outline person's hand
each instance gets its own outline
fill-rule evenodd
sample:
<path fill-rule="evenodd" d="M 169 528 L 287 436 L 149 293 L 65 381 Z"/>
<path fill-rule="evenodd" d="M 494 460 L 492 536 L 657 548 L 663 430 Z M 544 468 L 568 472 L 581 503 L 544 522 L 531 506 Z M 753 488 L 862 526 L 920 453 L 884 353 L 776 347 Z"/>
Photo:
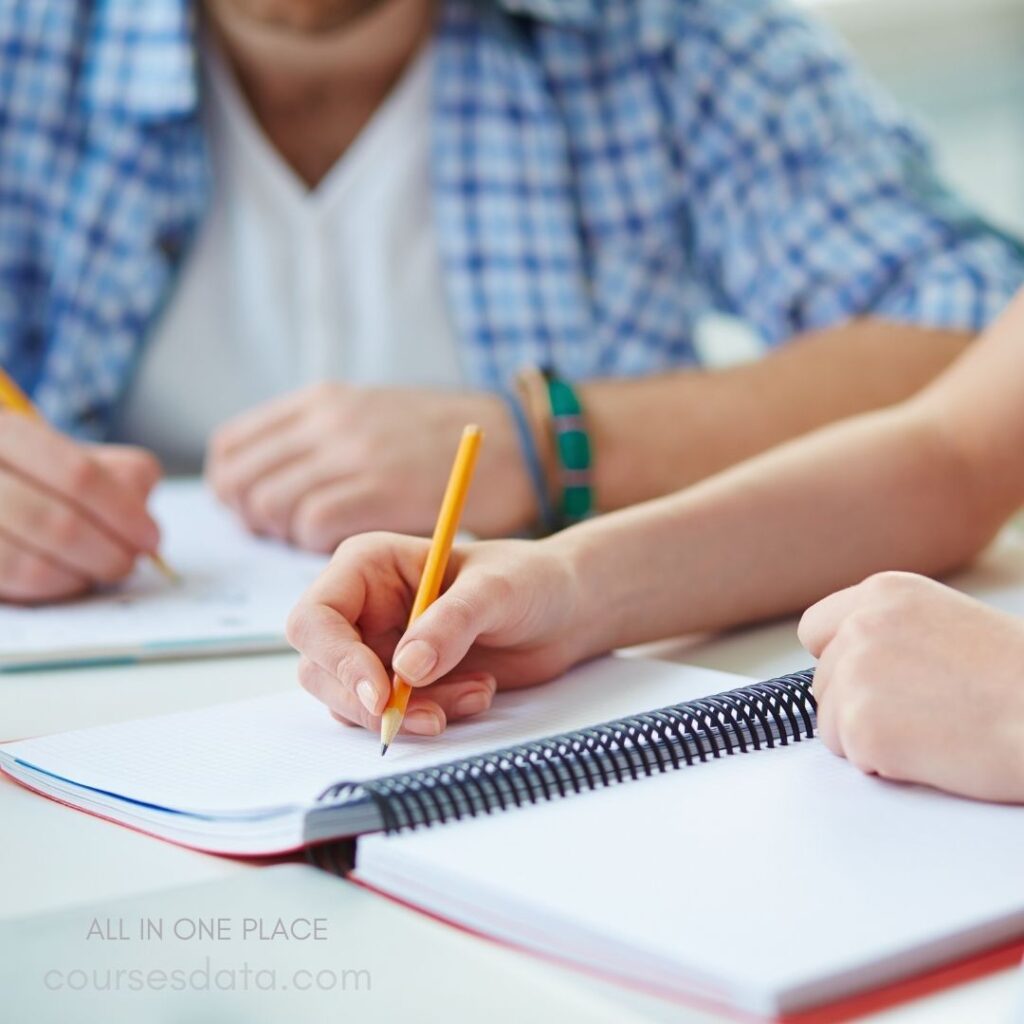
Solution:
<path fill-rule="evenodd" d="M 501 399 L 492 395 L 356 388 L 331 382 L 300 391 L 246 413 L 219 429 L 210 444 L 206 474 L 215 493 L 239 514 L 252 530 L 319 551 L 331 551 L 342 539 L 369 530 L 385 529 L 425 535 L 431 533 L 461 432 L 466 423 L 480 424 L 486 436 L 463 518 L 465 528 L 481 536 L 508 534 L 528 525 L 535 515 L 534 499 L 512 421 Z"/>
<path fill-rule="evenodd" d="M 864 770 L 890 779 L 927 784 L 972 798 L 1024 803 L 1024 622 L 920 576 L 888 572 L 826 598 L 806 612 L 799 627 L 800 640 L 819 661 L 814 681 L 820 736 L 828 747 Z"/>
<path fill-rule="evenodd" d="M 327 706 L 338 720 L 376 730 L 391 691 L 391 666 L 414 687 L 403 730 L 423 735 L 437 735 L 452 721 L 487 711 L 497 688 L 526 686 L 552 679 L 586 655 L 578 579 L 567 561 L 546 541 L 496 541 L 454 548 L 448 570 L 449 587 L 406 632 L 406 624 L 429 547 L 429 541 L 379 532 L 344 541 L 326 571 L 293 611 L 288 622 L 288 639 L 301 654 L 299 682 Z"/>
<path fill-rule="evenodd" d="M 114 583 L 129 574 L 140 554 L 154 552 L 159 544 L 159 529 L 146 510 L 147 497 L 162 473 L 153 456 L 131 447 L 78 445 L 37 419 L 0 412 L 0 602 L 39 603 L 77 596 L 100 584 Z"/>

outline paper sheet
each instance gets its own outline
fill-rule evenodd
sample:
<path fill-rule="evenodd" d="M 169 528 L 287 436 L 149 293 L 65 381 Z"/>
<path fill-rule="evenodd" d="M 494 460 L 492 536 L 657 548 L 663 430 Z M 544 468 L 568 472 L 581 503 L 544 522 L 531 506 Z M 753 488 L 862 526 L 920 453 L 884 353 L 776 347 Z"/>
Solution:
<path fill-rule="evenodd" d="M 986 804 L 866 776 L 815 740 L 714 761 L 643 781 L 440 828 L 360 840 L 357 877 L 457 922 L 562 956 L 581 956 L 596 970 L 621 971 L 668 989 L 716 991 L 733 1003 L 758 1013 L 772 1013 L 828 1000 L 1024 934 L 1024 808 Z"/>
<path fill-rule="evenodd" d="M 355 781 L 411 769 L 606 720 L 742 685 L 748 680 L 710 670 L 637 659 L 606 658 L 577 669 L 544 688 L 500 693 L 490 713 L 453 725 L 438 739 L 401 735 L 383 760 L 380 755 L 379 736 L 335 722 L 323 706 L 301 690 L 198 710 L 99 727 L 8 744 L 1 751 L 76 783 L 139 801 L 193 813 L 265 813 L 269 808 L 309 804 L 328 786 L 343 779 Z"/>
<path fill-rule="evenodd" d="M 33 608 L 0 606 L 0 668 L 30 664 L 125 657 L 151 657 L 285 647 L 284 624 L 293 605 L 327 563 L 326 557 L 297 551 L 278 543 L 254 537 L 195 480 L 163 483 L 154 496 L 152 509 L 163 530 L 162 554 L 181 577 L 181 584 L 171 584 L 147 561 L 140 561 L 132 577 L 120 585 L 74 602 Z"/>

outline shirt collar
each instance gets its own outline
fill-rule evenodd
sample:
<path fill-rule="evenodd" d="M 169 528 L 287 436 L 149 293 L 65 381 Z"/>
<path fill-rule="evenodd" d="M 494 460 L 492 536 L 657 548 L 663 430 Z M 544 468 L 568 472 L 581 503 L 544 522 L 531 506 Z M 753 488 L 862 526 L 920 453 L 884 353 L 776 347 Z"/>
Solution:
<path fill-rule="evenodd" d="M 108 0 L 97 5 L 86 68 L 87 94 L 96 108 L 118 111 L 143 120 L 161 120 L 187 115 L 196 109 L 199 97 L 198 68 L 196 49 L 196 6 L 193 0 Z M 650 48 L 664 47 L 672 37 L 675 0 L 492 0 L 509 13 L 585 30 L 598 24 L 611 3 L 637 2 L 642 44 Z"/>
<path fill-rule="evenodd" d="M 144 120 L 159 120 L 190 114 L 198 104 L 198 89 L 195 41 L 195 7 L 190 0 L 106 0 L 95 5 L 84 70 L 87 96 L 93 107 L 126 114 Z"/>
<path fill-rule="evenodd" d="M 672 41 L 676 32 L 679 12 L 679 0 L 493 0 L 502 8 L 512 14 L 528 16 L 537 20 L 586 30 L 595 28 L 607 16 L 614 5 L 629 5 L 634 9 L 639 25 L 641 46 L 652 49 L 661 49 Z"/>
<path fill-rule="evenodd" d="M 537 20 L 583 28 L 591 26 L 600 18 L 605 0 L 496 0 L 498 6 L 515 15 L 525 15 Z"/>

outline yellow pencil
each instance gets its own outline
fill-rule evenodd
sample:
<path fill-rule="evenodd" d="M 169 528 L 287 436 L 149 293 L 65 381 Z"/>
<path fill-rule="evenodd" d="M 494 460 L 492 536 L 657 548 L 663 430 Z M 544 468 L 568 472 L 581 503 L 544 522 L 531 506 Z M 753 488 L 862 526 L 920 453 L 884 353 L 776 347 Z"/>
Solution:
<path fill-rule="evenodd" d="M 13 379 L 0 366 L 0 406 L 18 415 L 34 417 L 39 417 L 39 412 Z M 149 555 L 155 567 L 172 583 L 180 583 L 180 577 L 158 553 L 154 552 Z"/>
<path fill-rule="evenodd" d="M 0 405 L 17 414 L 31 416 L 36 416 L 37 412 L 31 402 L 14 381 L 0 367 Z"/>
<path fill-rule="evenodd" d="M 470 425 L 464 429 L 441 506 L 427 558 L 408 621 L 410 625 L 435 601 L 438 596 L 471 481 L 484 432 L 478 426 Z M 392 693 L 381 718 L 381 755 L 385 755 L 401 726 L 413 688 L 396 674 L 392 681 Z"/>

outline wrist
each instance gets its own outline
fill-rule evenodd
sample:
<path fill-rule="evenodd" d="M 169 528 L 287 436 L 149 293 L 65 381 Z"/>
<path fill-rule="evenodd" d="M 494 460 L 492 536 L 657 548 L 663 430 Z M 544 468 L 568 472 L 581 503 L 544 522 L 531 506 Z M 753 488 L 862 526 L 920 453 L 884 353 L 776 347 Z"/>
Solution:
<path fill-rule="evenodd" d="M 534 516 L 527 522 L 535 536 L 545 536 L 557 529 L 557 522 L 551 498 L 552 493 L 545 463 L 542 426 L 538 427 L 530 402 L 521 385 L 518 379 L 514 388 L 500 394 L 515 429 L 521 461 L 530 482 L 534 506 Z"/>
<path fill-rule="evenodd" d="M 515 394 L 518 399 L 529 430 L 530 439 L 537 456 L 540 476 L 539 485 L 544 491 L 543 503 L 548 519 L 543 525 L 547 533 L 553 532 L 560 526 L 555 508 L 558 491 L 558 467 L 551 426 L 551 409 L 546 382 L 542 371 L 535 367 L 527 367 L 520 371 L 515 380 Z"/>
<path fill-rule="evenodd" d="M 485 437 L 482 454 L 489 464 L 496 467 L 497 487 L 471 489 L 466 528 L 483 536 L 509 535 L 530 526 L 536 519 L 536 501 L 513 415 L 501 396 L 489 393 L 474 396 L 474 402 L 468 415 L 482 427 Z"/>
<path fill-rule="evenodd" d="M 630 601 L 630 582 L 628 568 L 622 564 L 622 557 L 609 533 L 605 520 L 594 520 L 567 529 L 540 542 L 547 556 L 557 559 L 564 567 L 572 582 L 573 610 L 570 626 L 575 642 L 575 660 L 584 660 L 632 643 L 628 621 L 621 613 L 622 605 Z"/>

